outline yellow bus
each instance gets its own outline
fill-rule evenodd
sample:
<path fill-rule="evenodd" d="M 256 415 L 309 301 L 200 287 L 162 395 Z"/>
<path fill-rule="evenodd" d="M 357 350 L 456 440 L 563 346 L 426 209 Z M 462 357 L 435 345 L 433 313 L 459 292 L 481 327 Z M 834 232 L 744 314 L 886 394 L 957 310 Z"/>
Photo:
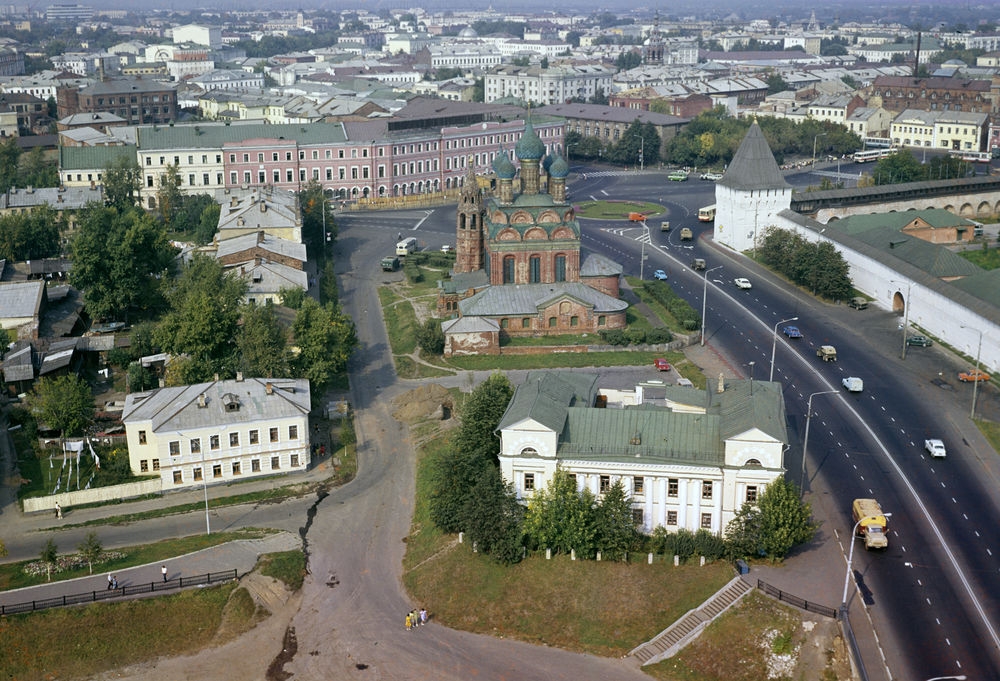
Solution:
<path fill-rule="evenodd" d="M 716 205 L 711 205 L 699 209 L 698 214 L 698 220 L 702 222 L 710 222 L 714 221 L 716 213 Z"/>

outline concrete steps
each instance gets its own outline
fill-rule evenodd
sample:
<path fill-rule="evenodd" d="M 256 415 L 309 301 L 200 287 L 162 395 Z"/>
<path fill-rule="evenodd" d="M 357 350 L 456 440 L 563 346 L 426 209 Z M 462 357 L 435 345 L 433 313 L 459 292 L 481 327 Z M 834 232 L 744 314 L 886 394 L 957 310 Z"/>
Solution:
<path fill-rule="evenodd" d="M 292 594 L 283 582 L 260 574 L 255 571 L 246 575 L 241 581 L 241 586 L 245 588 L 258 606 L 262 607 L 273 613 L 286 603 Z"/>
<path fill-rule="evenodd" d="M 632 658 L 641 666 L 658 662 L 674 655 L 692 640 L 698 636 L 709 623 L 738 601 L 753 588 L 749 583 L 738 576 L 731 581 L 698 608 L 690 611 L 653 639 L 637 647 L 628 653 L 627 657 Z"/>

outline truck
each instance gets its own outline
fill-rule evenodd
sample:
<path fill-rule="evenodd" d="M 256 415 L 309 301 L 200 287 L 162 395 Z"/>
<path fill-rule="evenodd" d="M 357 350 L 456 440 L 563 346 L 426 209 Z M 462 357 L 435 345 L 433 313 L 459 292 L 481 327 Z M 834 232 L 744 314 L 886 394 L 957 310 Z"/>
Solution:
<path fill-rule="evenodd" d="M 399 269 L 400 263 L 398 256 L 388 256 L 381 259 L 381 267 L 383 271 L 391 272 L 395 271 Z"/>
<path fill-rule="evenodd" d="M 835 347 L 830 345 L 822 345 L 816 350 L 816 355 L 826 362 L 835 361 L 837 360 L 837 352 Z"/>
<path fill-rule="evenodd" d="M 630 212 L 628 216 L 629 221 L 634 222 L 644 222 L 647 216 L 643 213 L 637 212 Z"/>
<path fill-rule="evenodd" d="M 876 500 L 862 498 L 853 500 L 852 511 L 856 529 L 856 537 L 864 538 L 866 550 L 877 549 L 885 549 L 889 546 L 886 532 L 887 526 L 887 519 Z"/>
<path fill-rule="evenodd" d="M 680 234 L 680 238 L 682 241 L 691 240 L 693 237 L 692 229 L 686 227 L 681 229 Z"/>

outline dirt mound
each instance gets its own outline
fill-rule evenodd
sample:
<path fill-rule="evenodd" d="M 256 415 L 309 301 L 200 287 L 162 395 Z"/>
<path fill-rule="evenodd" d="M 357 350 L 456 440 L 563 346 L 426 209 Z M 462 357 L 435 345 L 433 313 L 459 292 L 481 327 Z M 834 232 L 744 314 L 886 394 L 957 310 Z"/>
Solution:
<path fill-rule="evenodd" d="M 437 384 L 431 384 L 416 388 L 393 399 L 393 417 L 399 421 L 411 424 L 432 418 L 439 419 L 448 419 L 454 412 L 454 406 L 451 394 L 443 387 Z"/>

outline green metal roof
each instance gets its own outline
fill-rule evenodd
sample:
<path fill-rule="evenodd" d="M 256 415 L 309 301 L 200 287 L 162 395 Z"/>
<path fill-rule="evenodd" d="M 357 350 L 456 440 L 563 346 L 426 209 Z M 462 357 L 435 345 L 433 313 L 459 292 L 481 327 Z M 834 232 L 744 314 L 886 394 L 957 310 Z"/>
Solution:
<path fill-rule="evenodd" d="M 597 375 L 568 372 L 532 371 L 517 389 L 507 409 L 498 426 L 498 431 L 527 419 L 535 420 L 550 429 L 557 432 L 562 431 L 568 409 L 574 405 L 592 406 L 596 392 Z"/>
<path fill-rule="evenodd" d="M 208 125 L 204 124 L 142 127 L 137 129 L 136 134 L 137 145 L 140 151 L 164 149 L 177 149 L 200 148 L 221 149 L 225 144 L 254 139 L 280 139 L 295 140 L 302 145 L 329 143 L 333 144 L 347 142 L 342 125 L 326 123 L 313 123 L 311 124 L 280 124 Z"/>
<path fill-rule="evenodd" d="M 121 145 L 119 146 L 70 147 L 59 146 L 59 168 L 66 171 L 103 169 L 111 166 L 114 162 L 123 157 L 136 162 L 137 156 L 135 145 Z"/>

